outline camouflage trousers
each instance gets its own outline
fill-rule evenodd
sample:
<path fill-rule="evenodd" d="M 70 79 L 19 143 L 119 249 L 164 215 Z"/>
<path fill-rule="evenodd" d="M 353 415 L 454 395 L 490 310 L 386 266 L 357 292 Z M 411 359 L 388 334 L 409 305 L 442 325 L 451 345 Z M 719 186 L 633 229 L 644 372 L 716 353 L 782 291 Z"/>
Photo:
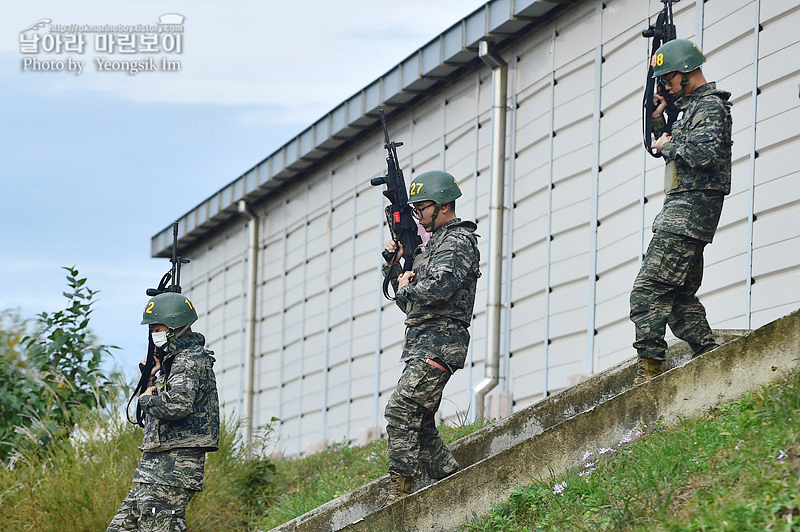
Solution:
<path fill-rule="evenodd" d="M 389 472 L 402 476 L 413 477 L 419 465 L 431 479 L 441 479 L 459 470 L 459 465 L 439 436 L 435 424 L 435 415 L 440 405 L 444 388 L 450 377 L 449 373 L 427 363 L 425 358 L 415 357 L 408 360 L 395 390 L 389 400 L 385 410 L 385 416 L 387 423 Z"/>
<path fill-rule="evenodd" d="M 195 492 L 184 488 L 157 484 L 137 484 L 128 494 L 105 532 L 184 532 L 187 527 L 185 516 L 187 506 Z"/>
<path fill-rule="evenodd" d="M 635 341 L 633 345 L 641 358 L 664 360 L 667 345 L 664 339 L 667 324 L 677 337 L 689 343 L 695 353 L 704 345 L 715 341 L 707 320 L 705 309 L 695 295 L 701 284 L 703 273 L 703 252 L 706 242 L 688 237 L 660 231 L 655 231 L 630 294 L 630 318 L 635 325 Z"/>

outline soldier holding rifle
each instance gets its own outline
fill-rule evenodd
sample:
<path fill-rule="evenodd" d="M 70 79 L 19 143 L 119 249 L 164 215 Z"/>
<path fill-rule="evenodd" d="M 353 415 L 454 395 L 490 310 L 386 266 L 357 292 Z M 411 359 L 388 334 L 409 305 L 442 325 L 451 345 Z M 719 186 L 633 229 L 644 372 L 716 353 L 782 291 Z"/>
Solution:
<path fill-rule="evenodd" d="M 652 131 L 656 138 L 651 147 L 665 159 L 665 198 L 663 208 L 654 221 L 652 238 L 630 295 L 630 317 L 635 325 L 636 337 L 633 345 L 639 356 L 638 383 L 645 382 L 661 373 L 667 345 L 664 339 L 667 323 L 677 337 L 688 342 L 696 357 L 718 346 L 706 318 L 706 310 L 695 295 L 701 284 L 703 273 L 703 250 L 712 240 L 720 219 L 724 196 L 731 192 L 731 132 L 730 93 L 716 89 L 715 82 L 707 82 L 700 68 L 706 58 L 693 42 L 683 39 L 675 39 L 662 44 L 652 57 L 652 74 L 674 100 L 680 114 L 668 132 L 663 115 L 667 105 L 666 94 L 654 92 Z"/>
<path fill-rule="evenodd" d="M 393 256 L 384 269 L 395 289 L 397 306 L 406 314 L 406 333 L 401 360 L 405 363 L 404 371 L 386 407 L 389 469 L 391 482 L 387 505 L 402 499 L 410 493 L 413 477 L 419 464 L 429 477 L 436 480 L 446 477 L 459 469 L 459 464 L 439 437 L 434 418 L 441 401 L 444 388 L 453 372 L 464 367 L 470 336 L 468 330 L 472 318 L 480 260 L 474 222 L 457 219 L 454 202 L 462 194 L 453 176 L 443 171 L 430 171 L 421 174 L 411 182 L 409 198 L 413 215 L 431 236 L 426 245 L 417 248 L 413 258 L 413 268 L 400 274 L 398 262 L 406 254 L 403 246 L 392 240 L 384 250 Z"/>
<path fill-rule="evenodd" d="M 148 356 L 140 365 L 142 377 L 134 393 L 139 393 L 136 418 L 130 422 L 143 427 L 142 458 L 133 476 L 134 488 L 127 494 L 106 532 L 178 532 L 186 530 L 186 508 L 195 493 L 203 489 L 205 453 L 218 450 L 220 431 L 218 394 L 213 366 L 214 362 L 213 352 L 205 348 L 205 336 L 190 329 L 198 318 L 194 305 L 180 293 L 180 265 L 190 261 L 177 256 L 177 222 L 173 229 L 174 240 L 171 272 L 164 275 L 157 289 L 147 289 L 151 297 L 145 307 L 141 324 L 148 326 Z"/>

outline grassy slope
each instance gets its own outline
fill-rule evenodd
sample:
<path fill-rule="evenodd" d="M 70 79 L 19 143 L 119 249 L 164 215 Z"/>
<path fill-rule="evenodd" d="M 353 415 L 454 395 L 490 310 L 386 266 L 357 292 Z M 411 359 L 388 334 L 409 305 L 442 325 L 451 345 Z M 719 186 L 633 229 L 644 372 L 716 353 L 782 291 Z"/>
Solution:
<path fill-rule="evenodd" d="M 659 429 L 598 456 L 586 456 L 583 467 L 559 477 L 544 478 L 517 489 L 509 501 L 462 529 L 466 531 L 587 530 L 800 530 L 800 373 L 778 385 L 763 389 L 739 401 L 712 410 L 706 415 Z M 193 499 L 187 516 L 191 532 L 226 530 L 266 530 L 386 473 L 385 441 L 377 441 L 363 448 L 336 445 L 324 452 L 298 460 L 269 461 L 248 456 L 237 444 L 235 424 L 227 423 L 219 451 L 208 455 L 205 490 Z M 14 469 L 0 468 L 0 530 L 75 531 L 103 531 L 130 487 L 133 470 L 138 462 L 141 433 L 90 415 L 82 427 L 104 434 L 103 438 L 79 444 L 65 442 L 15 463 Z M 480 427 L 441 428 L 445 441 L 452 441 Z"/>
<path fill-rule="evenodd" d="M 82 430 L 94 436 L 83 441 L 63 441 L 42 449 L 36 454 L 31 453 L 21 456 L 12 468 L 0 466 L 0 531 L 94 532 L 105 529 L 128 491 L 133 487 L 132 476 L 141 456 L 138 446 L 141 442 L 141 431 L 91 412 L 81 423 Z M 190 502 L 189 517 L 192 531 L 245 530 L 251 508 L 247 501 L 258 500 L 259 486 L 246 485 L 253 466 L 259 463 L 246 457 L 236 446 L 236 424 L 226 423 L 223 427 L 219 452 L 208 454 L 204 491 Z"/>
<path fill-rule="evenodd" d="M 75 532 L 104 530 L 132 485 L 132 476 L 140 458 L 141 431 L 97 413 L 88 413 L 80 425 L 80 432 L 92 436 L 70 441 L 63 441 L 19 457 L 12 467 L 0 467 L 0 531 Z M 297 460 L 285 459 L 274 462 L 244 452 L 238 439 L 236 423 L 229 421 L 223 424 L 219 451 L 207 455 L 204 490 L 192 499 L 187 514 L 190 532 L 266 530 L 293 518 L 386 473 L 386 441 L 376 441 L 363 448 L 337 445 L 321 453 Z M 456 427 L 440 427 L 445 441 L 450 442 L 484 425 Z"/>
<path fill-rule="evenodd" d="M 307 512 L 333 499 L 386 474 L 388 466 L 386 455 L 386 440 L 377 440 L 363 447 L 353 447 L 345 445 L 336 445 L 320 453 L 297 460 L 282 460 L 276 463 L 276 499 L 260 518 L 254 519 L 254 529 L 268 530 Z M 486 425 L 482 423 L 474 425 L 462 425 L 455 427 L 444 425 L 439 427 L 443 440 L 448 443 L 465 436 Z"/>
<path fill-rule="evenodd" d="M 582 467 L 559 477 L 540 479 L 517 489 L 510 499 L 462 529 L 469 532 L 555 530 L 705 531 L 800 530 L 800 374 L 794 374 L 781 384 L 762 389 L 738 401 L 713 409 L 701 417 L 681 420 L 675 425 L 665 426 L 630 443 L 624 442 L 601 456 L 586 456 Z"/>

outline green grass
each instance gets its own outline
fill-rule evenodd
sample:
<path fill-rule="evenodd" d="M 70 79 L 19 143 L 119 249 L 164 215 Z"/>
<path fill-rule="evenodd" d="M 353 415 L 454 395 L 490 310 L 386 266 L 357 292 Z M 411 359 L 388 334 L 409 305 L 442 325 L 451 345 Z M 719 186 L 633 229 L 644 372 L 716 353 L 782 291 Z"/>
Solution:
<path fill-rule="evenodd" d="M 363 447 L 356 447 L 343 444 L 336 444 L 322 452 L 299 459 L 283 459 L 276 462 L 276 472 L 275 485 L 279 494 L 271 506 L 266 508 L 263 516 L 253 521 L 254 529 L 268 530 L 307 512 L 354 489 L 386 474 L 388 469 L 385 440 L 376 440 Z M 467 424 L 463 422 L 453 426 L 445 424 L 439 425 L 439 432 L 444 442 L 448 443 L 465 436 L 487 425 L 488 423 Z"/>
<path fill-rule="evenodd" d="M 508 501 L 495 507 L 493 511 L 461 529 L 465 532 L 502 532 L 585 530 L 660 531 L 800 531 L 800 374 L 793 374 L 783 383 L 762 389 L 735 402 L 713 409 L 705 415 L 665 426 L 602 455 L 586 456 L 582 468 L 569 471 L 563 475 L 540 479 L 516 489 Z"/>

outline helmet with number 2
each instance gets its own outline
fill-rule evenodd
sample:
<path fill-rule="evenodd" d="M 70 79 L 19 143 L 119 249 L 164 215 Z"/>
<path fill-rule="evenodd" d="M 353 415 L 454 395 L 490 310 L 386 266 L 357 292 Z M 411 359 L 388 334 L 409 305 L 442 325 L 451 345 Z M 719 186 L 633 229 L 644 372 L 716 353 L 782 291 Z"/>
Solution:
<path fill-rule="evenodd" d="M 165 325 L 172 330 L 181 327 L 187 328 L 196 321 L 198 317 L 193 305 L 186 297 L 178 293 L 172 292 L 166 292 L 152 297 L 148 302 L 143 312 L 143 316 L 142 325 L 161 324 Z"/>
<path fill-rule="evenodd" d="M 653 73 L 652 77 L 658 77 L 671 72 L 678 72 L 685 73 L 693 71 L 707 60 L 695 43 L 685 39 L 675 39 L 665 43 L 658 48 L 652 58 Z"/>

